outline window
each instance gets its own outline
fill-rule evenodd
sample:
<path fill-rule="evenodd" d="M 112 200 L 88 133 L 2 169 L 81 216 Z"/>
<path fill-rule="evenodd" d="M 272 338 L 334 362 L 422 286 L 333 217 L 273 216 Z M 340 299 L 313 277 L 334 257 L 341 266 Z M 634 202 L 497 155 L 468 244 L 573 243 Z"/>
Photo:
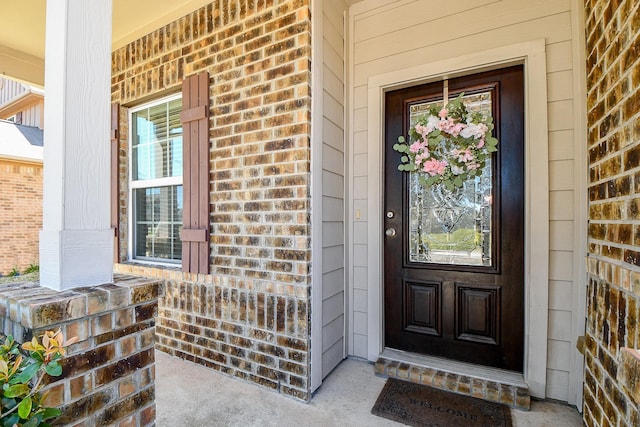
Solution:
<path fill-rule="evenodd" d="M 182 256 L 182 243 L 179 236 L 182 226 L 183 194 L 183 160 L 182 127 L 180 120 L 182 101 L 180 96 L 174 96 L 131 109 L 130 114 L 130 178 L 131 200 L 131 258 L 142 260 L 180 263 Z"/>

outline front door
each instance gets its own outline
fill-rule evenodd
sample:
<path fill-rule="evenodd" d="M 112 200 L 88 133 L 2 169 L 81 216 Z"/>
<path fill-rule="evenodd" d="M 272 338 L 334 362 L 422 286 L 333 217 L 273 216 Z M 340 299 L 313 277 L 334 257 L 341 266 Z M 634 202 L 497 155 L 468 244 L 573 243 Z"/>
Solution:
<path fill-rule="evenodd" d="M 387 92 L 385 102 L 385 160 L 384 265 L 385 347 L 522 372 L 523 366 L 524 306 L 524 89 L 522 65 L 454 79 L 448 81 L 449 100 L 463 92 L 467 110 L 491 113 L 495 124 L 494 134 L 499 140 L 498 150 L 487 162 L 480 176 L 466 182 L 462 190 L 450 191 L 442 186 L 426 187 L 419 183 L 415 172 L 398 171 L 401 155 L 392 149 L 400 135 L 408 136 L 408 129 L 432 105 L 442 106 L 444 81 Z"/>

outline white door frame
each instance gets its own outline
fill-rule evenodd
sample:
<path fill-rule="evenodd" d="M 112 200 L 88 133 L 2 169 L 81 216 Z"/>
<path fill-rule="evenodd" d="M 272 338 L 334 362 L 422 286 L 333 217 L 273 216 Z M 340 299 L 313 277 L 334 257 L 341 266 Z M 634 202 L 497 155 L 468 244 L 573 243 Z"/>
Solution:
<path fill-rule="evenodd" d="M 525 325 L 525 345 L 524 378 L 532 396 L 545 398 L 547 357 L 548 298 L 549 276 L 549 194 L 548 171 L 548 141 L 545 40 L 538 39 L 439 61 L 370 77 L 368 81 L 368 211 L 369 218 L 368 227 L 369 244 L 368 259 L 368 325 L 368 359 L 375 362 L 384 348 L 383 271 L 383 181 L 381 172 L 383 168 L 382 143 L 384 132 L 384 95 L 386 91 L 518 64 L 524 64 L 525 92 Z"/>

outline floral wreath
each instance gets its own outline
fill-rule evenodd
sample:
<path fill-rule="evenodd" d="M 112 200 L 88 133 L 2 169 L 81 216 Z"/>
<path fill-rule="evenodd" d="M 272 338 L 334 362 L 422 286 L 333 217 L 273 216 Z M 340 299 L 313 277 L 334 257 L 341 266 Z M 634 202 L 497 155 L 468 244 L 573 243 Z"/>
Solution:
<path fill-rule="evenodd" d="M 402 154 L 399 170 L 419 173 L 419 182 L 426 187 L 437 185 L 443 185 L 449 190 L 463 187 L 464 182 L 481 175 L 487 159 L 497 150 L 498 140 L 491 135 L 494 126 L 492 117 L 478 112 L 468 113 L 462 101 L 463 93 L 439 111 L 435 106 L 431 107 L 429 114 L 418 118 L 416 125 L 410 130 L 409 139 L 411 143 L 406 142 L 405 137 L 400 136 L 392 148 Z"/>

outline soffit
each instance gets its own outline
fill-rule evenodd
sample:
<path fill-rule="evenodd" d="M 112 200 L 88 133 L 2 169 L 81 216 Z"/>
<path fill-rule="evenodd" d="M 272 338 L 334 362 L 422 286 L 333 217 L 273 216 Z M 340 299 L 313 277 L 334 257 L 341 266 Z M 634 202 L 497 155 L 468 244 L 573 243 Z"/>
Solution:
<path fill-rule="evenodd" d="M 202 6 L 211 2 L 210 0 L 113 0 L 113 39 L 115 48 L 119 47 Z M 45 44 L 45 20 L 46 0 L 2 0 L 2 9 L 11 13 L 3 13 L 2 25 L 0 25 L 0 45 L 21 52 L 40 58 L 44 58 Z M 350 5 L 361 0 L 345 0 Z"/>
<path fill-rule="evenodd" d="M 4 12 L 0 29 L 0 75 L 5 74 L 9 77 L 42 86 L 44 73 L 46 0 L 1 0 L 0 4 Z M 112 36 L 114 50 L 211 2 L 211 0 L 113 0 Z M 349 6 L 363 0 L 344 0 Z"/>
<path fill-rule="evenodd" d="M 210 2 L 210 0 L 113 0 L 113 18 L 112 39 L 116 48 L 180 17 Z M 3 11 L 12 11 L 3 15 L 2 24 L 0 26 L 0 46 L 42 59 L 44 58 L 45 44 L 46 0 L 2 0 L 1 4 Z"/>

